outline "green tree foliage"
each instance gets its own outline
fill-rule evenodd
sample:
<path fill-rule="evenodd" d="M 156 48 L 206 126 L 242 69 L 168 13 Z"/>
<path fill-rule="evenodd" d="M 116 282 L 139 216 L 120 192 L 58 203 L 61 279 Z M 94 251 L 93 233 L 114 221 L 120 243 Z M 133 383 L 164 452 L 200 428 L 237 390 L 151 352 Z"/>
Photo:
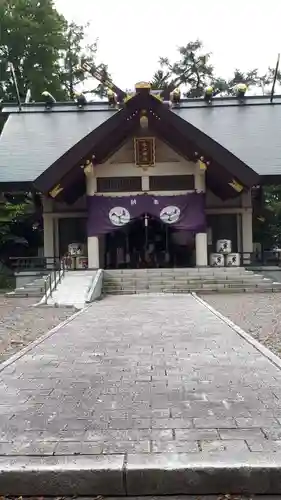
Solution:
<path fill-rule="evenodd" d="M 42 211 L 40 198 L 36 195 L 30 193 L 14 194 L 0 194 L 0 262 L 9 265 L 9 257 L 12 256 L 30 253 L 42 243 Z"/>
<path fill-rule="evenodd" d="M 211 81 L 213 74 L 213 67 L 209 64 L 210 54 L 203 52 L 203 45 L 201 41 L 198 40 L 194 42 L 190 42 L 185 46 L 179 47 L 179 60 L 173 63 L 166 57 L 160 57 L 160 70 L 156 71 L 152 79 L 152 88 L 157 89 L 164 89 L 170 87 L 176 87 L 183 84 L 186 88 L 186 95 L 190 97 L 200 97 L 204 91 L 204 87 Z"/>
<path fill-rule="evenodd" d="M 263 228 L 263 232 L 262 236 L 265 242 L 265 246 L 268 248 L 274 245 L 281 247 L 281 185 L 275 185 L 273 186 L 267 186 L 264 189 L 264 203 L 266 211 L 266 218 L 265 222 L 262 226 Z"/>
<path fill-rule="evenodd" d="M 33 100 L 41 100 L 41 93 L 46 89 L 61 99 L 65 96 L 60 84 L 60 59 L 61 53 L 66 47 L 65 32 L 67 24 L 63 16 L 59 15 L 55 8 L 52 0 L 2 0 L 0 5 L 0 97 L 4 100 L 15 100 L 15 91 L 8 63 L 12 63 L 14 66 L 21 98 L 24 99 L 28 88 L 31 87 Z"/>
<path fill-rule="evenodd" d="M 156 70 L 151 81 L 153 89 L 160 89 L 165 90 L 170 88 L 172 89 L 178 86 L 182 86 L 183 92 L 186 97 L 203 97 L 206 86 L 213 85 L 216 95 L 233 95 L 235 91 L 235 86 L 241 82 L 245 83 L 250 90 L 256 89 L 257 93 L 266 94 L 270 92 L 271 86 L 274 78 L 275 68 L 269 68 L 265 75 L 260 75 L 257 69 L 252 69 L 246 72 L 236 69 L 232 77 L 228 78 L 221 77 L 215 74 L 215 70 L 211 63 L 211 54 L 204 51 L 203 43 L 198 39 L 194 42 L 190 42 L 185 46 L 178 48 L 179 57 L 176 62 L 172 62 L 166 57 L 160 57 L 159 62 L 160 68 Z M 277 78 L 277 82 L 281 84 L 281 72 L 278 71 Z"/>
<path fill-rule="evenodd" d="M 24 100 L 28 89 L 31 90 L 32 101 L 40 101 L 42 92 L 47 89 L 58 101 L 73 98 L 74 92 L 84 80 L 88 77 L 79 66 L 81 58 L 95 67 L 95 62 L 97 50 L 97 43 L 86 44 L 88 26 L 80 26 L 73 23 L 67 23 L 66 19 L 55 10 L 53 0 L 1 0 L 0 5 L 0 100 L 9 101 L 16 101 L 16 95 L 11 73 L 9 67 L 9 63 L 13 64 L 18 84 L 21 99 Z M 102 89 L 96 81 L 91 92 L 100 93 Z M 101 63 L 100 67 L 107 73 L 107 66 Z"/>
<path fill-rule="evenodd" d="M 91 44 L 86 43 L 87 33 L 91 25 L 87 24 L 84 26 L 75 24 L 73 22 L 68 25 L 65 35 L 66 41 L 66 49 L 63 53 L 61 72 L 61 82 L 68 98 L 73 99 L 76 90 L 80 88 L 82 83 L 89 78 L 89 75 L 82 70 L 81 66 L 81 62 L 87 62 L 92 68 L 99 69 L 104 75 L 105 79 L 108 78 L 108 69 L 106 65 L 102 63 L 98 65 L 96 64 L 97 48 L 97 41 Z M 84 94 L 96 94 L 103 95 L 105 92 L 103 85 L 95 81 L 89 90 L 84 90 Z"/>

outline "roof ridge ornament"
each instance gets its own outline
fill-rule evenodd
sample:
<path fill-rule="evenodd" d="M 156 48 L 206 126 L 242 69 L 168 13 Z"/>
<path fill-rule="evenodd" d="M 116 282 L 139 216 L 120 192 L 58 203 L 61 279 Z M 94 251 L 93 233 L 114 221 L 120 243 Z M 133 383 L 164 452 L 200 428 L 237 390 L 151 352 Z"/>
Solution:
<path fill-rule="evenodd" d="M 239 83 L 234 87 L 237 98 L 240 104 L 244 104 L 245 99 L 245 95 L 247 91 L 248 88 L 246 84 L 242 82 L 240 83 Z"/>
<path fill-rule="evenodd" d="M 51 93 L 45 90 L 45 91 L 42 92 L 42 98 L 44 99 L 45 105 L 45 109 L 46 111 L 50 111 L 52 108 L 55 103 L 56 105 L 56 100 Z"/>
<path fill-rule="evenodd" d="M 83 109 L 86 104 L 87 104 L 87 100 L 85 96 L 82 92 L 75 92 L 74 97 L 75 97 L 75 101 L 79 110 Z"/>
<path fill-rule="evenodd" d="M 135 87 L 136 91 L 140 89 L 146 89 L 150 90 L 151 88 L 151 83 L 149 82 L 144 81 L 140 81 L 135 84 Z"/>
<path fill-rule="evenodd" d="M 88 72 L 91 76 L 97 80 L 103 85 L 105 86 L 116 94 L 117 100 L 120 104 L 121 103 L 123 102 L 125 97 L 126 97 L 126 92 L 125 92 L 116 85 L 114 83 L 107 75 L 105 70 L 102 68 L 96 67 L 90 64 L 85 61 L 81 61 L 80 66 L 83 71 Z"/>
<path fill-rule="evenodd" d="M 88 175 L 92 175 L 94 171 L 94 166 L 92 161 L 88 160 L 87 160 L 85 164 L 82 168 L 84 169 L 84 172 L 86 176 Z"/>
<path fill-rule="evenodd" d="M 171 106 L 174 107 L 180 107 L 181 96 L 181 92 L 179 87 L 176 87 L 170 94 L 170 98 Z"/>

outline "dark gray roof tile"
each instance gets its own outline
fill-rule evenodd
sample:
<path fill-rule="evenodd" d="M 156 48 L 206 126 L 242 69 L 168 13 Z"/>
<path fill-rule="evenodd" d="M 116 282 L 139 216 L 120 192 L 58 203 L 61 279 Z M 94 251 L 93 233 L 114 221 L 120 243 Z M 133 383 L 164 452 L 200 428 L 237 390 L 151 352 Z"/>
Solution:
<path fill-rule="evenodd" d="M 281 106 L 267 103 L 253 106 L 250 105 L 214 107 L 182 108 L 172 110 L 178 115 L 205 133 L 226 148 L 260 175 L 281 175 Z"/>
<path fill-rule="evenodd" d="M 112 116 L 112 110 L 104 110 L 91 113 L 85 113 L 77 111 L 71 112 L 65 112 L 19 113 L 9 115 L 8 119 L 0 136 L 0 182 L 28 182 L 33 181 L 60 157 L 85 136 Z"/>

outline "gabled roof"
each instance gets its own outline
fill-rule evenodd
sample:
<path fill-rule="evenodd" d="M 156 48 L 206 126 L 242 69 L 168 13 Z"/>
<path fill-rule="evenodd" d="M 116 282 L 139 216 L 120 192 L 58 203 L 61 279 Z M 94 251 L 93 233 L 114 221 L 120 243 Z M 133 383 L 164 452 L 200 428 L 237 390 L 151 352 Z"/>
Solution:
<path fill-rule="evenodd" d="M 230 185 L 237 182 L 247 189 L 261 181 L 254 164 L 255 155 L 251 153 L 256 135 L 249 132 L 251 115 L 255 122 L 253 126 L 256 131 L 260 131 L 260 147 L 263 123 L 258 120 L 259 110 L 269 108 L 274 112 L 262 111 L 260 116 L 281 116 L 281 99 L 276 100 L 276 105 L 270 105 L 268 100 L 249 98 L 249 104 L 239 106 L 236 99 L 214 99 L 212 106 L 206 105 L 203 100 L 195 99 L 181 102 L 181 108 L 171 110 L 159 100 L 146 92 L 140 92 L 132 98 L 119 110 L 109 108 L 107 103 L 88 104 L 82 112 L 73 103 L 57 104 L 51 112 L 44 111 L 43 105 L 27 105 L 20 114 L 14 107 L 4 109 L 4 113 L 10 113 L 0 139 L 0 184 L 7 183 L 32 182 L 36 189 L 47 194 L 60 183 L 60 197 L 65 199 L 69 196 L 73 200 L 85 189 L 83 167 L 87 159 L 102 163 L 121 146 L 126 139 L 135 133 L 139 126 L 140 111 L 146 109 L 149 119 L 149 127 L 161 138 L 185 158 L 195 161 L 202 155 L 208 162 L 207 181 L 214 192 L 224 198 L 238 194 Z M 238 129 L 239 122 L 243 137 Z M 274 140 L 277 152 L 277 139 Z M 234 117 L 234 126 L 230 116 Z M 246 146 L 247 138 L 250 143 Z M 244 156 L 251 162 L 245 161 Z"/>
<path fill-rule="evenodd" d="M 42 106 L 33 106 L 22 112 L 13 112 L 15 108 L 3 108 L 4 116 L 10 111 L 6 123 L 0 136 L 0 184 L 17 182 L 15 183 L 33 182 L 72 147 L 93 130 L 106 121 L 114 114 L 116 110 L 95 109 L 95 112 L 85 112 L 73 111 L 73 107 L 61 106 L 60 111 L 44 112 Z"/>
<path fill-rule="evenodd" d="M 208 178 L 215 193 L 222 197 L 228 197 L 237 195 L 237 191 L 230 185 L 236 182 L 241 183 L 241 189 L 248 188 L 257 183 L 259 179 L 258 175 L 239 159 L 232 154 L 201 131 L 177 116 L 160 101 L 147 93 L 139 93 L 127 102 L 121 110 L 71 148 L 66 154 L 61 157 L 35 181 L 36 188 L 44 192 L 50 192 L 55 187 L 62 197 L 75 186 L 84 181 L 82 167 L 87 159 L 91 161 L 94 156 L 94 162 L 102 163 L 119 148 L 124 140 L 139 128 L 140 113 L 145 109 L 148 116 L 150 128 L 160 137 L 187 159 L 195 161 L 202 156 L 209 162 L 208 173 Z"/>
<path fill-rule="evenodd" d="M 208 105 L 202 100 L 184 102 L 179 109 L 172 110 L 176 115 L 198 128 L 225 148 L 239 158 L 259 175 L 264 177 L 263 182 L 274 182 L 281 174 L 281 142 L 280 138 L 281 122 L 281 97 L 276 95 L 271 105 L 269 96 L 245 98 L 245 105 L 239 105 L 236 98 L 214 99 L 212 104 Z"/>

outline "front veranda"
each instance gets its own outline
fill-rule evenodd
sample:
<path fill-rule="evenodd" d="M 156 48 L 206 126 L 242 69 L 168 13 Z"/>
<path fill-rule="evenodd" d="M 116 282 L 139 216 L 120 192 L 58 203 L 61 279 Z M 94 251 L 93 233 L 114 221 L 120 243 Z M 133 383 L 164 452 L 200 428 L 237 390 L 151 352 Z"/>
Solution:
<path fill-rule="evenodd" d="M 195 234 L 191 231 L 176 231 L 163 222 L 145 214 L 130 223 L 124 228 L 105 235 L 105 239 L 103 260 L 105 269 L 115 269 L 130 268 L 134 269 L 145 268 L 188 267 L 195 265 Z"/>
<path fill-rule="evenodd" d="M 112 268 L 165 267 L 179 267 L 204 266 L 210 264 L 210 255 L 216 251 L 216 241 L 224 238 L 232 241 L 232 251 L 240 253 L 241 259 L 241 264 L 249 265 L 249 251 L 245 253 L 252 241 L 251 237 L 251 218 L 247 212 L 235 213 L 219 213 L 208 213 L 213 211 L 206 209 L 202 216 L 204 220 L 204 232 L 198 232 L 192 224 L 192 219 L 186 229 L 180 229 L 173 224 L 167 224 L 158 216 L 145 211 L 132 218 L 126 224 L 126 212 L 121 213 L 120 226 L 118 221 L 120 216 L 116 208 L 126 209 L 123 202 L 125 197 L 112 197 L 107 198 L 108 210 L 103 212 L 103 228 L 98 227 L 96 206 L 94 208 L 92 221 L 94 235 L 92 231 L 88 236 L 88 221 L 87 212 L 81 213 L 46 213 L 44 217 L 44 254 L 50 265 L 56 260 L 57 264 L 67 253 L 70 244 L 76 243 L 81 249 L 77 258 L 72 259 L 72 268 L 79 268 L 87 267 L 89 258 L 89 268 Z M 126 197 L 130 211 L 131 203 L 135 203 L 135 197 Z M 111 223 L 108 214 L 112 210 L 115 225 Z M 247 262 L 243 262 L 243 251 L 247 258 Z M 191 202 L 194 195 L 188 197 Z M 177 198 L 173 196 L 173 204 Z M 249 241 L 246 248 L 247 241 L 245 235 Z M 155 201 L 160 200 L 160 195 Z"/>
<path fill-rule="evenodd" d="M 88 197 L 88 264 L 89 268 L 103 267 L 107 268 L 170 267 L 185 267 L 195 265 L 207 265 L 207 245 L 206 216 L 204 206 L 204 195 L 196 193 L 171 196 L 155 196 L 146 194 L 134 196 L 113 197 L 97 196 Z M 104 242 L 102 250 L 100 248 L 100 239 Z M 103 262 L 100 262 L 101 253 Z"/>

